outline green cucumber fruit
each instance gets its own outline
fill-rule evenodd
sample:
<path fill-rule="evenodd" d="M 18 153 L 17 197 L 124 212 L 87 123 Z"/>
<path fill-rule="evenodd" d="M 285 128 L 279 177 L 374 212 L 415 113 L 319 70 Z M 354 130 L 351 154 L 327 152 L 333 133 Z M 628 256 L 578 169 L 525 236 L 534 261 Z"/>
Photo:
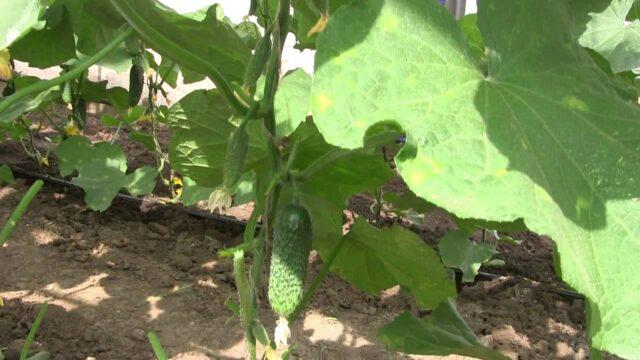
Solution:
<path fill-rule="evenodd" d="M 66 81 L 63 85 L 62 92 L 61 96 L 64 103 L 69 105 L 72 101 L 72 94 L 71 81 Z"/>
<path fill-rule="evenodd" d="M 144 70 L 141 65 L 137 64 L 137 63 L 132 65 L 129 75 L 129 95 L 128 102 L 130 107 L 134 107 L 139 103 L 144 85 Z"/>
<path fill-rule="evenodd" d="M 268 292 L 268 298 L 272 308 L 279 316 L 287 318 L 292 315 L 301 302 L 304 291 L 310 251 L 312 246 L 312 230 L 310 216 L 305 208 L 296 204 L 290 204 L 281 209 L 275 223 Z"/>
<path fill-rule="evenodd" d="M 227 147 L 225 158 L 223 178 L 223 184 L 224 188 L 231 192 L 239 181 L 243 171 L 249 145 L 249 135 L 246 130 L 246 120 L 243 120 L 231 135 Z"/>
<path fill-rule="evenodd" d="M 270 56 L 271 48 L 271 29 L 268 29 L 262 38 L 258 42 L 254 53 L 250 59 L 245 72 L 243 84 L 244 87 L 249 87 L 254 85 L 262 74 Z"/>

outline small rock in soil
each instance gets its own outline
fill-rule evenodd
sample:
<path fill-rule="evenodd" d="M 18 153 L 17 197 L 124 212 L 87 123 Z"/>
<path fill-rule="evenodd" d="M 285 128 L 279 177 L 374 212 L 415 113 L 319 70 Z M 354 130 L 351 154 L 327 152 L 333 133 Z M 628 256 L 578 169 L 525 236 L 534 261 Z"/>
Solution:
<path fill-rule="evenodd" d="M 125 238 L 119 238 L 114 241 L 114 245 L 119 248 L 124 248 L 128 246 L 129 244 L 129 240 Z"/>
<path fill-rule="evenodd" d="M 15 323 L 10 319 L 6 318 L 0 318 L 0 334 L 9 334 L 13 331 Z"/>
<path fill-rule="evenodd" d="M 71 241 L 67 238 L 63 237 L 57 237 L 52 241 L 52 245 L 58 247 L 66 244 L 70 242 Z"/>
<path fill-rule="evenodd" d="M 79 252 L 75 254 L 74 253 L 73 260 L 74 260 L 78 262 L 83 263 L 87 262 L 89 259 L 89 255 Z"/>
<path fill-rule="evenodd" d="M 574 358 L 575 354 L 575 351 L 567 344 L 563 342 L 558 342 L 556 345 L 556 354 L 557 358 L 566 359 L 570 359 Z"/>
<path fill-rule="evenodd" d="M 131 338 L 134 340 L 141 341 L 146 341 L 147 338 L 146 333 L 144 330 L 138 328 L 136 329 L 135 329 L 131 332 L 130 337 Z"/>
<path fill-rule="evenodd" d="M 359 303 L 355 303 L 353 306 L 353 309 L 363 314 L 370 315 L 375 315 L 377 312 L 377 308 L 373 306 L 370 306 Z"/>
<path fill-rule="evenodd" d="M 150 229 L 158 234 L 162 235 L 166 235 L 169 233 L 169 229 L 165 226 L 156 222 L 149 222 L 148 225 Z"/>
<path fill-rule="evenodd" d="M 131 267 L 130 261 L 124 260 L 120 263 L 119 267 L 120 269 L 125 270 L 129 270 Z"/>
<path fill-rule="evenodd" d="M 154 277 L 154 280 L 162 287 L 169 287 L 173 286 L 173 280 L 171 276 L 167 274 L 163 274 L 161 273 Z"/>
<path fill-rule="evenodd" d="M 92 245 L 86 240 L 82 239 L 79 240 L 75 242 L 75 247 L 80 250 L 87 250 L 91 249 Z"/>
<path fill-rule="evenodd" d="M 213 269 L 214 273 L 224 273 L 231 272 L 233 269 L 233 264 L 229 261 L 217 261 Z"/>
<path fill-rule="evenodd" d="M 544 340 L 540 340 L 539 342 L 535 344 L 535 348 L 534 346 L 535 351 L 541 354 L 547 354 L 549 349 L 549 345 L 548 341 Z"/>
<path fill-rule="evenodd" d="M 192 255 L 193 253 L 193 249 L 194 239 L 186 232 L 182 232 L 178 237 L 176 241 L 175 248 L 179 253 L 186 255 Z"/>
<path fill-rule="evenodd" d="M 213 237 L 207 236 L 205 238 L 208 243 L 209 243 L 210 251 L 216 251 L 222 248 L 223 246 L 223 244 L 217 239 Z"/>
<path fill-rule="evenodd" d="M 24 339 L 17 339 L 8 344 L 4 354 L 6 359 L 7 360 L 17 360 L 20 358 L 20 354 L 24 345 L 25 341 Z M 30 347 L 28 355 L 32 355 L 38 352 L 42 351 L 42 345 L 37 342 L 33 342 Z"/>
<path fill-rule="evenodd" d="M 179 270 L 184 271 L 188 271 L 193 265 L 193 264 L 192 260 L 188 257 L 184 255 L 180 254 L 174 254 L 172 258 L 173 263 Z"/>

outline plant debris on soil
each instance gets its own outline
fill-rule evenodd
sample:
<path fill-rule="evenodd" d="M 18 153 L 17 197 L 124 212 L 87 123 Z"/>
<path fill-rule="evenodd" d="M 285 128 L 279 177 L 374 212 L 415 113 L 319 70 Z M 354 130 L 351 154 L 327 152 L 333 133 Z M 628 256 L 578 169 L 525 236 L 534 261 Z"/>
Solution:
<path fill-rule="evenodd" d="M 7 360 L 15 359 L 42 303 L 49 300 L 49 311 L 37 335 L 34 350 L 49 350 L 55 360 L 124 359 L 154 359 L 146 334 L 150 330 L 156 331 L 172 359 L 243 359 L 246 355 L 242 329 L 224 303 L 226 299 L 236 297 L 231 261 L 216 257 L 216 251 L 240 243 L 241 235 L 238 228 L 191 216 L 177 207 L 155 206 L 143 201 L 141 205 L 118 200 L 104 213 L 93 212 L 84 205 L 81 191 L 48 184 L 34 200 L 10 239 L 0 250 L 0 294 L 6 305 L 0 309 L 0 348 L 4 347 Z M 512 359 L 589 359 L 583 299 L 570 299 L 544 289 L 564 287 L 553 272 L 552 241 L 528 232 L 510 235 L 523 243 L 519 246 L 500 244 L 498 248 L 505 265 L 491 270 L 503 276 L 462 287 L 457 299 L 458 310 L 483 343 L 502 352 Z M 375 295 L 363 293 L 336 276 L 329 275 L 318 290 L 304 319 L 292 325 L 297 359 L 440 359 L 435 356 L 409 356 L 387 351 L 376 341 L 379 328 L 410 306 L 397 286 Z M 434 211 L 426 215 L 423 224 L 410 227 L 432 246 L 454 225 L 444 212 Z M 29 180 L 19 179 L 14 185 L 0 188 L 0 224 L 4 223 L 28 187 Z M 0 144 L 0 163 L 34 167 L 17 143 L 3 140 Z M 118 141 L 127 153 L 130 168 L 153 162 L 153 155 L 141 146 L 128 140 L 125 133 Z M 101 125 L 93 114 L 84 133 L 94 141 L 110 139 L 114 131 Z M 369 217 L 370 197 L 358 196 L 352 200 L 350 208 L 356 215 Z M 273 330 L 275 318 L 263 299 L 262 322 Z M 318 273 L 323 262 L 312 252 L 310 277 Z M 237 219 L 246 220 L 251 207 L 242 207 L 231 212 Z M 45 131 L 35 135 L 38 147 L 46 154 Z M 155 195 L 166 196 L 159 185 Z M 50 173 L 55 174 L 55 161 L 51 161 Z M 398 221 L 385 213 L 385 221 Z M 460 356 L 450 356 L 446 359 L 464 359 Z M 164 129 L 164 144 L 169 136 Z"/>

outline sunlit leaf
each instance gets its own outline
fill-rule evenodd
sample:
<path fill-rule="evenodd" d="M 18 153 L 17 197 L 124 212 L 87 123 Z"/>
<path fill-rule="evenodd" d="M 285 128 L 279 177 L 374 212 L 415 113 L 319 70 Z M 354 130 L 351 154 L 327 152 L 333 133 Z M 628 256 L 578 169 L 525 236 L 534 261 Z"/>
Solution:
<path fill-rule="evenodd" d="M 528 228 L 556 240 L 561 278 L 591 301 L 589 328 L 592 346 L 629 358 L 640 357 L 640 310 L 635 289 L 640 288 L 640 278 L 635 275 L 640 269 L 640 166 L 640 108 L 620 96 L 610 78 L 602 72 L 576 40 L 572 15 L 566 3 L 549 0 L 487 0 L 479 3 L 478 23 L 489 54 L 487 74 L 478 67 L 465 38 L 454 19 L 435 2 L 413 0 L 357 1 L 335 14 L 319 38 L 312 92 L 312 110 L 316 124 L 329 143 L 346 148 L 360 148 L 366 130 L 378 121 L 396 121 L 407 133 L 408 142 L 396 159 L 400 174 L 414 193 L 462 218 L 478 218 L 505 223 L 522 217 Z"/>

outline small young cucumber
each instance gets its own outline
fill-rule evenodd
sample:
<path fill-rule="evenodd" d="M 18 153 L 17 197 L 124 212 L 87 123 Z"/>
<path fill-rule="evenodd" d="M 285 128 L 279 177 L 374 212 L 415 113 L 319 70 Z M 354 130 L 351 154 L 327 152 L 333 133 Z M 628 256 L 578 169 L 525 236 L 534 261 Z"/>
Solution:
<path fill-rule="evenodd" d="M 283 318 L 289 317 L 300 304 L 304 291 L 307 272 L 309 254 L 312 246 L 312 230 L 310 216 L 305 208 L 296 204 L 290 204 L 281 209 L 275 223 L 269 281 L 268 296 L 272 309 Z"/>
<path fill-rule="evenodd" d="M 142 66 L 138 63 L 134 63 L 130 69 L 129 78 L 129 92 L 128 103 L 130 107 L 134 107 L 139 103 L 144 85 L 144 70 Z"/>
<path fill-rule="evenodd" d="M 255 51 L 250 60 L 245 72 L 243 86 L 247 88 L 254 86 L 254 85 L 262 74 L 268 61 L 271 49 L 271 29 L 267 29 L 264 35 L 257 44 Z"/>
<path fill-rule="evenodd" d="M 71 81 L 66 81 L 63 85 L 62 92 L 61 96 L 63 101 L 66 105 L 71 103 L 73 99 L 72 94 Z"/>
<path fill-rule="evenodd" d="M 249 145 L 249 135 L 246 129 L 246 119 L 245 118 L 230 136 L 225 157 L 223 177 L 223 184 L 224 188 L 230 191 L 236 186 L 240 179 L 243 171 Z"/>

